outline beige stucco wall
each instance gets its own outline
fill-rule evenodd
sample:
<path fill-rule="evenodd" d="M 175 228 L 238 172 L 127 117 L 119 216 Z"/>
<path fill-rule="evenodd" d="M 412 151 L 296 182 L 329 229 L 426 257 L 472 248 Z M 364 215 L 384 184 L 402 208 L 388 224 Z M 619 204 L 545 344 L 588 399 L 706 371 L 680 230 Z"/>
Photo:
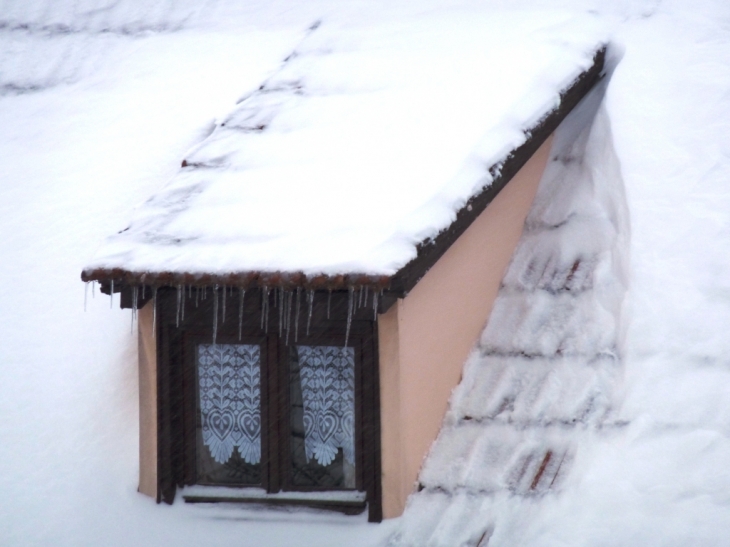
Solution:
<path fill-rule="evenodd" d="M 153 309 L 152 302 L 148 302 L 142 309 L 138 310 L 138 351 L 139 375 L 140 421 L 139 457 L 140 459 L 139 492 L 157 498 L 157 403 L 156 394 L 157 373 L 156 340 L 153 331 Z"/>
<path fill-rule="evenodd" d="M 488 319 L 504 273 L 522 233 L 524 221 L 532 203 L 549 155 L 552 138 L 549 138 L 484 211 L 419 282 L 413 290 L 378 319 L 380 371 L 383 511 L 385 519 L 402 515 L 407 497 L 413 490 L 423 460 L 439 431 L 451 392 L 460 380 L 463 365 Z"/>

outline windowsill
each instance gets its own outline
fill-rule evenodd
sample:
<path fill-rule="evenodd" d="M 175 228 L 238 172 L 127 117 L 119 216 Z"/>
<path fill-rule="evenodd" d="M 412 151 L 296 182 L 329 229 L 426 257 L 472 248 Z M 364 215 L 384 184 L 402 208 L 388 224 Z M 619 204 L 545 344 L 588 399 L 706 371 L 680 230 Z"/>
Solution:
<path fill-rule="evenodd" d="M 358 514 L 364 511 L 366 507 L 366 492 L 340 490 L 334 491 L 308 492 L 280 492 L 272 494 L 260 488 L 234 488 L 214 486 L 193 485 L 185 487 L 181 495 L 186 503 L 230 503 L 253 504 L 271 506 L 289 507 L 300 506 L 340 512 L 347 514 Z"/>

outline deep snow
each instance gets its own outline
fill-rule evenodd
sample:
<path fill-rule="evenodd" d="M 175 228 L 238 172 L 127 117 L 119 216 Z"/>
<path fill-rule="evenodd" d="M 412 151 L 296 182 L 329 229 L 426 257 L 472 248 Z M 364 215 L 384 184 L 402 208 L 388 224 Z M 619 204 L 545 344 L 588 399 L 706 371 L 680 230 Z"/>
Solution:
<path fill-rule="evenodd" d="M 140 274 L 170 272 L 191 274 L 302 271 L 308 275 L 360 273 L 390 276 L 416 256 L 416 245 L 447 228 L 468 199 L 492 184 L 490 170 L 528 139 L 527 132 L 560 103 L 560 93 L 593 64 L 593 57 L 606 41 L 597 17 L 579 17 L 561 12 L 504 12 L 413 14 L 407 22 L 362 19 L 338 23 L 318 20 L 271 75 L 219 120 L 209 136 L 186 154 L 179 173 L 138 208 L 129 226 L 109 237 L 86 269 L 122 269 Z"/>
<path fill-rule="evenodd" d="M 147 2 L 76 1 L 0 2 L 0 159 L 2 327 L 0 350 L 0 545 L 63 545 L 373 545 L 385 540 L 401 521 L 369 526 L 361 518 L 156 505 L 136 492 L 137 434 L 136 338 L 130 335 L 130 313 L 110 310 L 108 297 L 90 299 L 85 314 L 79 272 L 103 236 L 123 227 L 129 211 L 174 175 L 185 152 L 207 134 L 214 118 L 274 70 L 314 19 L 363 17 L 404 17 L 414 10 L 432 12 L 436 3 L 388 6 L 362 2 Z M 614 395 L 621 404 L 617 419 L 629 423 L 614 434 L 588 438 L 573 465 L 572 479 L 555 495 L 538 498 L 510 516 L 521 531 L 521 546 L 730 545 L 730 273 L 730 127 L 730 5 L 719 0 L 691 2 L 617 2 L 608 7 L 579 0 L 503 2 L 454 3 L 454 11 L 557 7 L 578 12 L 595 11 L 614 28 L 614 40 L 626 49 L 608 90 L 606 108 L 626 190 L 631 226 L 629 289 L 619 318 L 626 332 L 620 349 L 623 371 Z"/>

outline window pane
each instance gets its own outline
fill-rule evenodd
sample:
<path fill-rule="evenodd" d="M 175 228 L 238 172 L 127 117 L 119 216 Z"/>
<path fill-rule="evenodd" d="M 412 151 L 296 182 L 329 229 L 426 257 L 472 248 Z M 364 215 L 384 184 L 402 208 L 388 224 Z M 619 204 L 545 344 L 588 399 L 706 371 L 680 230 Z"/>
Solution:
<path fill-rule="evenodd" d="M 197 367 L 199 395 L 198 404 L 200 414 L 199 418 L 197 460 L 198 482 L 212 484 L 261 484 L 260 464 L 261 456 L 261 398 L 260 381 L 261 373 L 260 358 L 261 354 L 259 345 L 234 344 L 199 344 L 197 348 L 196 363 Z"/>
<path fill-rule="evenodd" d="M 355 488 L 355 449 L 354 434 L 355 412 L 354 406 L 355 394 L 355 369 L 354 348 L 350 347 L 296 345 L 290 351 L 291 443 L 292 455 L 292 483 L 296 486 Z"/>

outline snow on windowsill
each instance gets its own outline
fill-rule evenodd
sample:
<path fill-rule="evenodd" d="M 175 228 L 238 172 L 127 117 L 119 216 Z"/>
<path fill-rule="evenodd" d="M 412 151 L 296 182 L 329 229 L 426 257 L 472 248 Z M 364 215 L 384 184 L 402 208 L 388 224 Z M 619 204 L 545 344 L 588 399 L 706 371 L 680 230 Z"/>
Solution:
<path fill-rule="evenodd" d="M 192 485 L 184 488 L 181 492 L 184 500 L 207 499 L 219 498 L 223 500 L 260 501 L 264 502 L 273 500 L 282 502 L 291 501 L 309 501 L 342 503 L 365 502 L 366 493 L 352 490 L 338 490 L 307 492 L 288 492 L 268 493 L 263 488 L 247 487 L 242 488 L 198 485 Z"/>

